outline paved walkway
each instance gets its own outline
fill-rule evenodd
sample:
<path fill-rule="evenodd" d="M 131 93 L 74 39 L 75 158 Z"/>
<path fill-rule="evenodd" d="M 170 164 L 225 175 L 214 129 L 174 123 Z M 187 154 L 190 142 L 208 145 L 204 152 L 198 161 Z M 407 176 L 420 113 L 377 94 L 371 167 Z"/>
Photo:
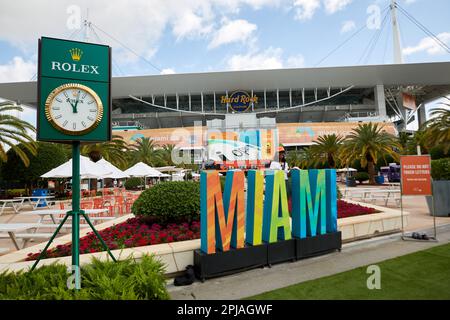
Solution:
<path fill-rule="evenodd" d="M 450 243 L 450 224 L 438 226 L 438 243 L 434 242 L 401 241 L 399 234 L 351 243 L 344 245 L 342 251 L 319 257 L 296 262 L 276 265 L 271 268 L 257 269 L 230 276 L 208 280 L 203 283 L 197 282 L 190 286 L 182 287 L 168 286 L 169 291 L 172 299 L 212 299 L 216 300 L 239 299 L 303 282 L 347 271 L 359 267 L 376 263 L 418 251 L 424 250 L 434 246 Z M 431 236 L 433 230 L 424 230 Z"/>

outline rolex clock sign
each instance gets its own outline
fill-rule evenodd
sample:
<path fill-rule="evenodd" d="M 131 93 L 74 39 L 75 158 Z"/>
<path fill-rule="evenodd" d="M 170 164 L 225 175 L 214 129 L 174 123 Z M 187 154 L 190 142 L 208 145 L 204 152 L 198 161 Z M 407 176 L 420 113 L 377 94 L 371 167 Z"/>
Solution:
<path fill-rule="evenodd" d="M 111 47 L 103 45 L 43 37 L 39 41 L 38 99 L 38 117 L 37 122 L 38 126 L 37 139 L 45 141 L 64 142 L 78 141 L 85 142 L 100 142 L 110 140 L 111 136 Z"/>

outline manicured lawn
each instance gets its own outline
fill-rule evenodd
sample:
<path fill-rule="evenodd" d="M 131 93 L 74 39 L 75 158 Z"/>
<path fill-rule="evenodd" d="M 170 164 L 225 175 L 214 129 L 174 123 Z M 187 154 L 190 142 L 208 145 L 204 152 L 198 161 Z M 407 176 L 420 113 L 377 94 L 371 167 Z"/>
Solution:
<path fill-rule="evenodd" d="M 358 268 L 350 271 L 331 276 L 310 281 L 254 296 L 248 299 L 320 299 L 359 299 L 363 300 L 370 299 L 450 299 L 450 244 L 449 244 L 378 263 L 381 270 L 381 290 L 368 290 L 366 284 L 367 279 L 370 275 L 366 273 L 367 267 Z"/>

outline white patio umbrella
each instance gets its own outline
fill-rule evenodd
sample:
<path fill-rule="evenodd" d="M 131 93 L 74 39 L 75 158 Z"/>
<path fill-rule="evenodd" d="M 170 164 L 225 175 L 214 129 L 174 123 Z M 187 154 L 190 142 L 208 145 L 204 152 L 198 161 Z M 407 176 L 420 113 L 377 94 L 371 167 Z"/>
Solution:
<path fill-rule="evenodd" d="M 84 156 L 80 156 L 80 175 L 82 179 L 100 178 L 104 176 L 112 173 L 112 171 L 106 169 L 102 166 L 95 163 L 88 158 Z M 63 164 L 53 169 L 46 173 L 41 176 L 43 178 L 72 178 L 72 159 L 71 159 Z"/>
<path fill-rule="evenodd" d="M 110 173 L 104 176 L 101 177 L 103 178 L 107 178 L 118 179 L 129 178 L 130 176 L 123 171 L 119 169 L 112 164 L 106 160 L 102 158 L 102 159 L 96 162 L 96 164 L 101 165 L 105 170 L 110 172 Z"/>
<path fill-rule="evenodd" d="M 124 171 L 124 173 L 130 176 L 137 177 L 161 177 L 162 173 L 144 163 L 140 162 L 133 166 L 128 169 Z"/>

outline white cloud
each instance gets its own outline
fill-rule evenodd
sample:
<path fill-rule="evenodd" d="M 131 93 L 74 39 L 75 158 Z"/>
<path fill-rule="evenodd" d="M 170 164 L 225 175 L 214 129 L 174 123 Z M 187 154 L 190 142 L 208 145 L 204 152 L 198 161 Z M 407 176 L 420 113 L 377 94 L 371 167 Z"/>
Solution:
<path fill-rule="evenodd" d="M 174 74 L 176 73 L 174 69 L 170 68 L 166 68 L 164 69 L 159 73 L 162 75 Z"/>
<path fill-rule="evenodd" d="M 430 37 L 426 37 L 421 40 L 416 46 L 407 47 L 403 49 L 403 54 L 406 56 L 411 55 L 422 52 L 425 52 L 430 55 L 441 55 L 447 53 L 434 39 Z M 448 45 L 450 45 L 450 32 L 445 32 L 437 35 L 438 38 L 443 42 Z"/>
<path fill-rule="evenodd" d="M 76 2 L 82 16 L 77 18 L 81 23 L 85 19 L 86 9 L 89 8 L 89 18 L 95 25 L 139 54 L 149 59 L 156 52 L 159 42 L 165 31 L 171 33 L 177 40 L 205 38 L 209 40 L 217 26 L 220 17 L 238 12 L 240 8 L 248 6 L 256 10 L 262 7 L 279 5 L 281 0 L 272 1 L 266 0 L 183 0 L 135 0 L 131 2 L 116 0 L 80 0 Z M 4 41 L 22 50 L 24 55 L 31 55 L 37 51 L 37 39 L 42 36 L 48 36 L 60 38 L 67 38 L 77 30 L 69 30 L 67 26 L 68 21 L 74 20 L 74 15 L 67 14 L 67 9 L 73 6 L 74 0 L 41 0 L 38 5 L 32 5 L 28 0 L 2 1 L 0 13 L 0 41 Z M 114 56 L 119 65 L 133 64 L 137 62 L 138 58 L 97 28 L 96 32 L 103 42 L 114 47 Z M 97 35 L 91 32 L 90 41 L 98 42 Z M 82 32 L 77 32 L 76 40 L 82 39 Z M 18 18 L 31 23 L 18 23 Z"/>
<path fill-rule="evenodd" d="M 215 32 L 211 41 L 207 47 L 211 49 L 216 48 L 222 45 L 238 42 L 244 44 L 246 44 L 250 40 L 254 33 L 258 29 L 256 25 L 251 23 L 246 20 L 241 19 L 235 20 L 229 20 L 225 19 L 220 29 Z"/>
<path fill-rule="evenodd" d="M 326 12 L 330 14 L 334 14 L 335 12 L 343 10 L 343 9 L 351 3 L 352 3 L 353 0 L 324 0 L 324 4 Z"/>
<path fill-rule="evenodd" d="M 316 10 L 320 8 L 320 0 L 294 0 L 293 7 L 294 5 L 295 11 L 295 19 L 300 20 L 307 20 L 311 19 L 314 15 L 316 11 Z"/>
<path fill-rule="evenodd" d="M 228 69 L 236 71 L 237 70 L 250 70 L 273 69 L 280 69 L 286 67 L 295 68 L 304 66 L 304 59 L 302 55 L 290 56 L 285 60 L 283 57 L 283 50 L 280 48 L 276 48 L 270 47 L 263 51 L 255 50 L 246 54 L 233 55 L 228 61 Z"/>
<path fill-rule="evenodd" d="M 268 69 L 278 69 L 283 67 L 282 57 L 282 49 L 278 48 L 269 48 L 266 50 L 261 52 L 253 53 L 249 53 L 242 55 L 236 55 L 232 56 L 228 62 L 228 66 L 230 70 L 245 70 Z"/>
<path fill-rule="evenodd" d="M 12 60 L 5 64 L 0 66 L 0 83 L 5 82 L 13 82 L 28 81 L 35 75 L 37 71 L 37 67 L 35 62 L 29 61 L 25 61 L 22 57 L 16 56 Z"/>
<path fill-rule="evenodd" d="M 295 19 L 300 20 L 308 20 L 312 19 L 317 10 L 323 5 L 324 9 L 327 14 L 333 14 L 346 8 L 350 4 L 351 4 L 353 0 L 294 0 L 293 6 L 295 13 Z"/>
<path fill-rule="evenodd" d="M 349 21 L 344 21 L 342 24 L 341 30 L 341 34 L 346 33 L 347 33 L 356 29 L 356 25 L 354 21 L 352 20 L 347 20 Z"/>
<path fill-rule="evenodd" d="M 304 67 L 305 63 L 305 59 L 304 59 L 303 55 L 297 55 L 295 56 L 290 56 L 287 60 L 287 67 L 294 68 L 299 68 Z"/>

